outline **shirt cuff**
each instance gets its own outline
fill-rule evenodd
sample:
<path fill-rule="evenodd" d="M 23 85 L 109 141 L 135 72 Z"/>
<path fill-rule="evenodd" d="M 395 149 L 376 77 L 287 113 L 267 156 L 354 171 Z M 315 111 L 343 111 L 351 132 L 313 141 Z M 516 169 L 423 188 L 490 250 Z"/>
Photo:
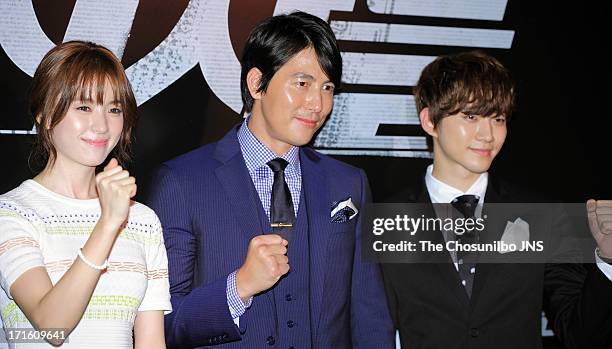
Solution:
<path fill-rule="evenodd" d="M 232 318 L 238 327 L 239 325 L 239 317 L 243 315 L 246 311 L 246 309 L 250 307 L 252 302 L 252 297 L 250 297 L 246 303 L 242 301 L 239 295 L 237 289 L 236 280 L 236 276 L 237 270 L 228 275 L 226 290 L 228 305 Z"/>
<path fill-rule="evenodd" d="M 598 267 L 601 271 L 608 279 L 612 281 L 612 265 L 609 264 L 605 262 L 599 257 L 597 253 L 595 253 L 595 257 L 596 263 Z"/>

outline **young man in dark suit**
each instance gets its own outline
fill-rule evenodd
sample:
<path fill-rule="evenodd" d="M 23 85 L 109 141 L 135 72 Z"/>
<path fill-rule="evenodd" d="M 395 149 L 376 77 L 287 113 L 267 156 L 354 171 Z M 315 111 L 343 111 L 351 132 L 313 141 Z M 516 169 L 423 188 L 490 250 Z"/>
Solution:
<path fill-rule="evenodd" d="M 163 164 L 154 185 L 154 191 L 150 203 L 161 219 L 168 254 L 171 298 L 174 311 L 164 319 L 168 348 L 187 348 L 219 344 L 226 348 L 393 348 L 393 335 L 379 265 L 362 263 L 359 255 L 361 230 L 359 209 L 370 199 L 367 180 L 363 171 L 323 155 L 306 146 L 331 112 L 335 88 L 340 84 L 343 62 L 333 33 L 326 21 L 302 12 L 267 18 L 251 32 L 244 50 L 241 81 L 243 102 L 249 114 L 241 124 L 231 130 L 219 141 L 202 147 Z"/>
<path fill-rule="evenodd" d="M 598 257 L 596 265 L 569 264 L 477 263 L 478 259 L 465 259 L 459 253 L 447 263 L 383 263 L 382 267 L 392 319 L 399 330 L 402 348 L 438 348 L 442 349 L 465 348 L 541 348 L 541 312 L 545 307 L 555 332 L 567 348 L 596 348 L 611 344 L 612 322 L 612 267 Z M 531 202 L 530 195 L 492 177 L 486 172 L 505 142 L 507 130 L 506 123 L 512 112 L 514 100 L 514 86 L 506 69 L 494 58 L 478 51 L 439 57 L 424 69 L 414 92 L 421 125 L 433 143 L 433 164 L 428 167 L 422 183 L 415 188 L 405 188 L 389 202 L 451 204 L 459 209 L 490 203 Z M 612 245 L 609 236 L 610 202 L 589 202 L 589 222 L 601 256 L 612 256 Z M 462 236 L 437 232 L 439 240 L 470 240 L 469 234 Z"/>

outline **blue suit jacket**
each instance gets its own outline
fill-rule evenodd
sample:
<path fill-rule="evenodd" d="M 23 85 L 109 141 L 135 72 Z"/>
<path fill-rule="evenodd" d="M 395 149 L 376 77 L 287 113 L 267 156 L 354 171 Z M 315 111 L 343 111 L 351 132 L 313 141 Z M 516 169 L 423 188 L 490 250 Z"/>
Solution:
<path fill-rule="evenodd" d="M 163 164 L 154 182 L 149 204 L 156 212 L 162 222 L 169 263 L 170 288 L 173 312 L 165 318 L 166 341 L 170 348 L 184 348 L 220 344 L 224 347 L 270 348 L 270 334 L 278 324 L 274 310 L 272 292 L 265 292 L 254 297 L 252 305 L 240 319 L 240 330 L 234 323 L 229 312 L 226 297 L 226 280 L 228 275 L 241 266 L 245 258 L 249 241 L 255 236 L 270 231 L 261 222 L 262 206 L 246 167 L 236 135 L 237 126 L 219 141 L 199 148 Z M 360 254 L 361 214 L 345 223 L 332 222 L 330 216 L 332 202 L 351 198 L 359 210 L 370 197 L 367 179 L 363 171 L 306 148 L 300 148 L 302 176 L 302 197 L 299 210 L 307 213 L 307 229 L 296 225 L 293 234 L 308 234 L 310 243 L 309 270 L 296 271 L 309 273 L 310 307 L 301 311 L 310 311 L 311 331 L 310 337 L 314 348 L 394 348 L 393 331 L 378 265 L 361 262 Z M 290 254 L 288 258 L 302 258 L 303 253 Z M 298 343 L 297 347 L 304 347 L 307 343 Z"/>

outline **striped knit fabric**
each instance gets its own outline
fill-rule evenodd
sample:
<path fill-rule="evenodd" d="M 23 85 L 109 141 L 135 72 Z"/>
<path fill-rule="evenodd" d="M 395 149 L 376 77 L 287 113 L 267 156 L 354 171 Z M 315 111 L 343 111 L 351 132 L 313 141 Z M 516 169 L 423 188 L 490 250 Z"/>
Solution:
<path fill-rule="evenodd" d="M 0 312 L 4 328 L 32 328 L 31 324 L 12 299 L 10 288 L 14 281 L 26 271 L 35 267 L 45 267 L 54 285 L 64 275 L 77 257 L 78 249 L 84 245 L 100 216 L 100 207 L 98 199 L 80 200 L 65 197 L 50 191 L 33 180 L 27 180 L 14 190 L 0 196 L 0 307 Z M 155 213 L 144 205 L 137 203 L 131 206 L 128 223 L 119 236 L 111 252 L 107 271 L 102 274 L 83 317 L 62 348 L 133 348 L 132 330 L 138 311 L 158 310 L 167 312 L 171 311 L 166 254 L 161 226 Z M 53 347 L 45 343 L 9 343 L 9 348 L 30 348 Z"/>

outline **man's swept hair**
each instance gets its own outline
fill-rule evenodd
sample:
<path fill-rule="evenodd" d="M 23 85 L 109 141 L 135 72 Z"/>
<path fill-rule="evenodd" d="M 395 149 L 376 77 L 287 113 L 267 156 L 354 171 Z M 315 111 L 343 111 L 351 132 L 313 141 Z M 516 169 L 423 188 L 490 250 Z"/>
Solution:
<path fill-rule="evenodd" d="M 253 68 L 259 69 L 262 74 L 258 92 L 265 92 L 271 79 L 278 70 L 294 56 L 305 49 L 311 48 L 315 51 L 319 65 L 328 78 L 336 87 L 336 92 L 340 85 L 342 70 L 342 60 L 335 36 L 328 23 L 321 19 L 308 13 L 298 11 L 289 14 L 279 15 L 267 18 L 256 26 L 249 35 L 242 55 L 241 86 L 242 99 L 247 113 L 252 110 L 254 100 L 249 91 L 246 81 L 247 74 Z"/>

